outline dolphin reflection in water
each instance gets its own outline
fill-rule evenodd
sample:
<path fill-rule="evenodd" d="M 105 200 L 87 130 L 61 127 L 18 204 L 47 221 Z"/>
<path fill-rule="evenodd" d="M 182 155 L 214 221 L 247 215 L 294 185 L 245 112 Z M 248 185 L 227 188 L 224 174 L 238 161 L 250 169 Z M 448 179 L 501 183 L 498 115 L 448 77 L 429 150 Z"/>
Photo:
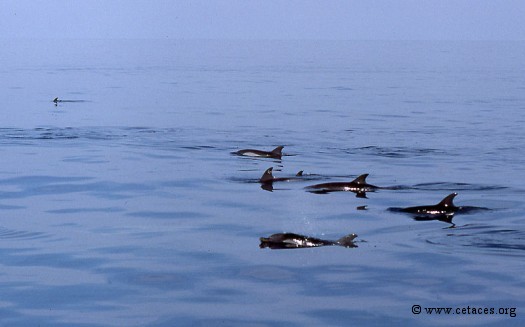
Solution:
<path fill-rule="evenodd" d="M 335 241 L 325 240 L 293 233 L 279 233 L 266 237 L 261 237 L 259 248 L 282 249 L 305 248 L 313 247 L 328 246 L 336 245 L 351 248 L 357 247 L 353 240 L 358 236 L 355 234 L 349 234 Z"/>

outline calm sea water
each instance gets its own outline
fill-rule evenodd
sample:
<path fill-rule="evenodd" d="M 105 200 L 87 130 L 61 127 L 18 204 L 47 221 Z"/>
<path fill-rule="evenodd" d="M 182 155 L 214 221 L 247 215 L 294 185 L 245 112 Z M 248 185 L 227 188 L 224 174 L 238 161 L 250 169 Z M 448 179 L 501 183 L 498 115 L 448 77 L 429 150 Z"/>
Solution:
<path fill-rule="evenodd" d="M 233 326 L 394 325 L 522 325 L 525 321 L 525 172 L 525 42 L 400 42 L 110 41 L 76 40 L 19 41 L 1 40 L 0 89 L 1 100 L 0 155 L 0 324 L 55 326 Z M 329 247 L 287 250 L 259 249 L 259 237 L 280 232 L 291 232 L 333 240 L 350 233 L 358 233 L 357 248 Z M 454 225 L 439 221 L 418 221 L 387 208 L 432 204 L 457 191 L 456 204 L 492 209 L 454 216 Z M 303 188 L 316 182 L 349 180 L 362 173 L 369 173 L 369 183 L 396 188 L 369 193 L 367 198 L 357 198 L 351 191 L 321 195 L 307 192 Z M 263 190 L 256 180 L 272 165 L 277 177 L 293 175 L 301 169 L 317 180 L 275 184 L 273 192 Z M 271 149 L 284 144 L 283 160 L 243 158 L 230 153 L 243 148 Z M 426 314 L 425 307 L 494 308 L 495 314 Z M 83 101 L 53 104 L 52 98 Z M 421 314 L 412 314 L 414 304 L 422 307 Z"/>

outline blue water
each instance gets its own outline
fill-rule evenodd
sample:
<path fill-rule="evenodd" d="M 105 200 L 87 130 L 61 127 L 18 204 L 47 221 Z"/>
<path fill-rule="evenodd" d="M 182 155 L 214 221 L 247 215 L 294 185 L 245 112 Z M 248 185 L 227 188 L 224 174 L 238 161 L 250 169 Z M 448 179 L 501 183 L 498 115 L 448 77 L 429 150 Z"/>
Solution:
<path fill-rule="evenodd" d="M 525 65 L 525 42 L 396 42 L 64 40 L 28 41 L 1 40 L 0 67 L 1 126 L 0 187 L 0 324 L 55 326 L 190 326 L 418 325 L 521 325 L 525 323 L 525 186 Z M 328 247 L 286 250 L 259 249 L 259 237 L 281 232 L 292 232 L 332 240 L 356 232 L 358 248 Z M 454 216 L 453 225 L 440 221 L 417 221 L 387 208 L 432 204 L 457 191 L 456 205 L 486 207 L 492 209 Z M 303 188 L 317 182 L 349 180 L 369 172 L 368 183 L 394 188 L 368 193 L 366 199 L 349 192 L 311 194 Z M 411 306 L 463 308 L 515 308 L 516 317 L 505 314 L 483 315 L 413 315 Z M 272 165 L 275 177 L 290 176 L 302 169 L 316 180 L 275 183 L 273 192 L 262 190 L 257 179 Z M 247 147 L 268 150 L 284 144 L 283 160 L 244 158 L 230 153 Z M 55 97 L 83 102 L 52 103 Z"/>

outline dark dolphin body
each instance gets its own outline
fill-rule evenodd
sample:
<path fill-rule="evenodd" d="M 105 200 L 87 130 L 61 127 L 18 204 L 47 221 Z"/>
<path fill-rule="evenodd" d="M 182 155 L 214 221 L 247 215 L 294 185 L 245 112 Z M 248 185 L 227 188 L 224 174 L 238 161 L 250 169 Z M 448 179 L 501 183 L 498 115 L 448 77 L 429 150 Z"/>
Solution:
<path fill-rule="evenodd" d="M 452 223 L 452 218 L 457 213 L 466 213 L 483 210 L 491 210 L 487 208 L 467 206 L 454 206 L 453 200 L 459 193 L 454 192 L 442 199 L 438 204 L 400 208 L 389 208 L 390 211 L 408 213 L 413 215 L 415 220 L 422 221 L 437 220 L 453 224 Z"/>
<path fill-rule="evenodd" d="M 306 187 L 307 191 L 314 193 L 323 194 L 331 192 L 342 191 L 350 191 L 356 193 L 357 197 L 366 197 L 366 192 L 372 192 L 380 188 L 380 187 L 366 183 L 366 179 L 369 174 L 363 174 L 358 177 L 350 182 L 339 182 L 325 183 L 313 185 Z"/>
<path fill-rule="evenodd" d="M 53 99 L 53 101 L 56 107 L 59 104 L 57 103 L 68 102 L 88 102 L 84 100 L 64 100 L 60 99 L 57 97 Z"/>
<path fill-rule="evenodd" d="M 358 236 L 355 234 L 350 234 L 341 238 L 336 241 L 324 240 L 292 233 L 279 233 L 271 235 L 267 238 L 263 237 L 260 238 L 260 248 L 281 249 L 302 248 L 337 245 L 354 248 L 358 246 L 352 241 Z"/>
<path fill-rule="evenodd" d="M 253 149 L 245 149 L 234 152 L 231 154 L 234 154 L 242 156 L 257 157 L 270 158 L 281 159 L 282 157 L 282 150 L 285 146 L 279 146 L 274 149 L 273 150 L 268 152 L 266 151 L 257 150 Z"/>
<path fill-rule="evenodd" d="M 454 205 L 453 200 L 458 193 L 451 193 L 442 200 L 437 204 L 433 205 L 418 206 L 402 208 L 398 211 L 409 213 L 420 215 L 434 215 L 447 214 L 457 212 L 460 208 Z"/>

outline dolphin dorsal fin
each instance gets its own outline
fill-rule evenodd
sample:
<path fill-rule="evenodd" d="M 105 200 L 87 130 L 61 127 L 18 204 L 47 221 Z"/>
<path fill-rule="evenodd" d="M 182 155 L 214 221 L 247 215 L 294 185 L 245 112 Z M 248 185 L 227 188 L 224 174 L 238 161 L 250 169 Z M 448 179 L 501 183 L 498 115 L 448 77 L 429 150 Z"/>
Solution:
<path fill-rule="evenodd" d="M 298 177 L 303 176 L 303 170 L 299 171 L 296 175 Z"/>
<path fill-rule="evenodd" d="M 438 206 L 447 207 L 445 208 L 451 207 L 455 207 L 453 203 L 453 201 L 454 197 L 459 193 L 454 192 L 445 197 L 441 202 L 439 202 Z"/>
<path fill-rule="evenodd" d="M 357 185 L 362 185 L 366 184 L 366 178 L 367 178 L 369 174 L 362 174 L 352 181 L 352 183 L 359 184 Z"/>
<path fill-rule="evenodd" d="M 355 245 L 353 242 L 353 241 L 358 235 L 352 233 L 352 234 L 347 235 L 337 240 L 336 243 L 338 244 L 346 247 L 355 246 Z"/>
<path fill-rule="evenodd" d="M 272 173 L 273 167 L 270 167 L 265 171 L 260 179 L 261 184 L 262 183 L 265 183 L 272 182 L 274 178 Z"/>
<path fill-rule="evenodd" d="M 271 151 L 271 153 L 279 155 L 282 155 L 282 149 L 285 147 L 283 146 L 279 146 L 277 147 Z"/>

